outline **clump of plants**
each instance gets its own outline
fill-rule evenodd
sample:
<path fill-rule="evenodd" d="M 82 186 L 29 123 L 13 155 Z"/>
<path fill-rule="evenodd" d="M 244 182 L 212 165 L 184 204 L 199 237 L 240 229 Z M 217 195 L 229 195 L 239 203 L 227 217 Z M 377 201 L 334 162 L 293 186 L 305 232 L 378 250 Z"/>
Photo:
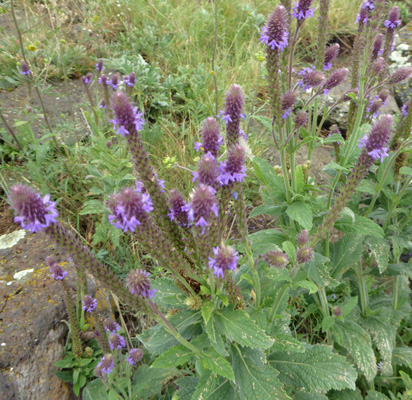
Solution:
<path fill-rule="evenodd" d="M 82 394 L 84 399 L 147 399 L 151 398 L 196 399 L 408 399 L 411 395 L 412 353 L 408 278 L 412 270 L 407 254 L 410 250 L 411 187 L 412 169 L 408 166 L 411 140 L 412 110 L 407 102 L 400 115 L 379 114 L 388 97 L 388 88 L 411 77 L 411 66 L 388 73 L 388 60 L 400 22 L 399 9 L 394 6 L 384 17 L 385 1 L 364 1 L 359 11 L 351 70 L 333 67 L 340 45 L 325 45 L 330 0 L 320 0 L 318 10 L 319 24 L 315 64 L 300 71 L 294 70 L 294 50 L 303 24 L 315 15 L 313 0 L 300 0 L 293 5 L 287 0 L 275 8 L 262 29 L 260 40 L 265 49 L 271 117 L 266 124 L 282 166 L 275 168 L 263 159 L 251 155 L 242 126 L 245 110 L 244 90 L 238 85 L 231 85 L 218 116 L 207 117 L 201 127 L 201 140 L 194 145 L 200 157 L 193 175 L 193 186 L 188 198 L 157 176 L 141 138 L 145 115 L 134 105 L 131 90 L 136 76 L 128 74 L 120 91 L 119 77 L 102 75 L 103 62 L 96 64 L 103 91 L 101 106 L 109 116 L 114 130 L 130 152 L 137 179 L 111 194 L 105 201 L 110 224 L 139 243 L 162 273 L 154 278 L 143 262 L 130 271 L 124 279 L 115 274 L 59 221 L 55 203 L 26 185 L 11 186 L 8 199 L 21 226 L 34 232 L 43 231 L 71 255 L 78 274 L 83 313 L 89 315 L 93 330 L 87 333 L 99 343 L 103 355 L 94 371 L 97 379 L 87 384 Z M 99 315 L 97 301 L 86 292 L 85 269 L 141 319 L 152 322 L 136 337 L 129 337 L 126 327 Z M 250 235 L 243 187 L 248 168 L 253 168 L 261 184 L 262 205 L 252 210 L 251 216 L 264 215 L 274 218 L 273 227 Z M 74 358 L 82 357 L 85 351 L 74 306 L 65 283 L 66 272 L 52 259 L 47 260 L 53 277 L 61 282 L 66 293 Z M 333 143 L 336 157 L 325 169 L 330 176 L 330 185 L 320 186 L 313 176 L 309 165 L 318 146 Z M 345 138 L 335 125 L 325 139 L 320 134 L 328 114 L 345 101 L 350 104 Z M 329 108 L 321 106 L 321 99 L 351 76 L 351 89 Z M 309 163 L 296 164 L 296 152 L 305 145 Z M 94 107 L 90 87 L 92 75 L 83 77 L 84 89 Z M 238 236 L 231 234 L 236 223 Z M 301 93 L 310 93 L 304 101 Z"/>

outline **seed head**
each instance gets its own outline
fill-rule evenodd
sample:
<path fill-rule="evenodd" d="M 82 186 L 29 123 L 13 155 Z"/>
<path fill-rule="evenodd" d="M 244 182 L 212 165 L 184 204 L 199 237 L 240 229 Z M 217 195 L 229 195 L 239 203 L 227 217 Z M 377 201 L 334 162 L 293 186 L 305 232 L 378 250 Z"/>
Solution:
<path fill-rule="evenodd" d="M 372 47 L 372 58 L 375 59 L 381 55 L 382 55 L 383 51 L 383 34 L 379 33 L 375 38 L 375 40 Z"/>
<path fill-rule="evenodd" d="M 332 73 L 332 74 L 327 80 L 323 87 L 324 89 L 325 94 L 326 94 L 332 89 L 336 87 L 342 83 L 350 71 L 346 68 L 340 68 L 336 70 Z"/>
<path fill-rule="evenodd" d="M 334 43 L 326 49 L 324 56 L 324 60 L 323 69 L 325 70 L 329 70 L 332 66 L 332 62 L 338 55 L 340 50 L 340 46 L 338 43 Z"/>
<path fill-rule="evenodd" d="M 307 244 L 309 240 L 309 234 L 307 230 L 304 230 L 300 232 L 297 239 L 297 243 L 299 247 L 301 247 Z"/>
<path fill-rule="evenodd" d="M 388 81 L 390 84 L 394 84 L 399 83 L 407 79 L 411 76 L 412 72 L 412 67 L 404 67 L 400 68 L 396 71 L 389 77 Z"/>

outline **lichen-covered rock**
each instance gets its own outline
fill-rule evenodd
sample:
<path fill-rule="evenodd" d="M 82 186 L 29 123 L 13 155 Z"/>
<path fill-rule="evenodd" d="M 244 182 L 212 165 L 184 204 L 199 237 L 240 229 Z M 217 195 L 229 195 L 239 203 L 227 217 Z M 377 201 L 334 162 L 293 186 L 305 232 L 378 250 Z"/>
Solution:
<path fill-rule="evenodd" d="M 61 284 L 51 278 L 44 259 L 51 254 L 63 266 L 69 268 L 67 261 L 68 255 L 61 252 L 47 236 L 42 233 L 34 235 L 18 231 L 7 237 L 0 237 L 0 379 L 0 392 L 5 399 L 34 400 L 65 400 L 70 398 L 71 392 L 65 383 L 54 374 L 54 363 L 62 358 L 67 331 L 66 325 L 60 321 L 67 318 Z M 75 271 L 69 271 L 67 282 L 76 285 Z M 94 293 L 96 288 L 89 279 L 89 292 Z M 5 247 L 6 241 L 11 246 Z"/>

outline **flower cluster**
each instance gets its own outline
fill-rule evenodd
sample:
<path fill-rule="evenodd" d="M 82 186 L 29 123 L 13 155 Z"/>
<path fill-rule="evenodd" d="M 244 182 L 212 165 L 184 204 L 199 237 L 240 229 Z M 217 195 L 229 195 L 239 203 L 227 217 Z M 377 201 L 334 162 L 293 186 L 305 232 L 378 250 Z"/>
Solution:
<path fill-rule="evenodd" d="M 102 72 L 104 71 L 104 67 L 103 63 L 104 64 L 102 59 L 99 59 L 96 64 L 95 67 L 97 71 Z"/>
<path fill-rule="evenodd" d="M 132 106 L 129 102 L 127 97 L 124 93 L 116 92 L 112 98 L 112 107 L 115 113 L 116 117 L 115 119 L 111 119 L 110 121 L 113 125 L 113 128 L 116 133 L 125 136 L 143 129 L 144 121 L 142 117 L 143 115 L 137 108 Z"/>
<path fill-rule="evenodd" d="M 289 34 L 288 29 L 288 18 L 286 8 L 280 5 L 279 5 L 272 14 L 269 18 L 267 25 L 262 28 L 262 33 L 260 38 L 260 42 L 266 45 L 272 50 L 279 49 L 277 50 L 282 51 L 287 47 L 288 43 L 288 38 Z"/>
<path fill-rule="evenodd" d="M 132 295 L 140 296 L 151 299 L 155 296 L 156 289 L 150 289 L 150 283 L 149 279 L 150 273 L 143 270 L 137 269 L 130 271 L 126 279 L 126 285 Z"/>
<path fill-rule="evenodd" d="M 49 270 L 53 279 L 56 280 L 62 280 L 67 276 L 68 272 L 69 271 L 63 271 L 62 267 L 59 265 L 53 257 L 50 256 L 46 258 L 46 261 L 49 266 Z"/>
<path fill-rule="evenodd" d="M 131 365 L 135 365 L 142 360 L 143 356 L 143 352 L 140 349 L 134 348 L 130 350 L 127 357 L 126 358 L 127 362 Z"/>
<path fill-rule="evenodd" d="M 170 210 L 168 215 L 171 221 L 176 221 L 179 226 L 183 227 L 187 227 L 189 223 L 188 217 L 187 204 L 180 193 L 174 189 L 170 191 L 169 198 L 169 202 L 171 206 Z"/>
<path fill-rule="evenodd" d="M 295 7 L 292 8 L 292 16 L 298 20 L 300 21 L 314 16 L 314 12 L 316 8 L 310 8 L 312 4 L 313 0 L 299 0 L 299 2 L 295 3 Z"/>
<path fill-rule="evenodd" d="M 242 182 L 246 174 L 246 168 L 244 164 L 245 151 L 242 145 L 236 144 L 230 149 L 227 160 L 221 163 L 220 168 L 220 174 L 218 178 L 220 185 L 227 185 L 231 182 Z"/>
<path fill-rule="evenodd" d="M 324 58 L 323 69 L 326 71 L 333 67 L 332 61 L 335 60 L 338 55 L 340 50 L 340 46 L 338 43 L 334 43 L 334 44 L 328 47 L 325 52 Z"/>
<path fill-rule="evenodd" d="M 134 72 L 133 72 L 128 75 L 124 77 L 123 78 L 123 83 L 128 86 L 131 87 L 133 87 L 135 85 L 136 81 L 136 76 Z"/>
<path fill-rule="evenodd" d="M 97 299 L 96 299 L 89 295 L 84 295 L 83 300 L 83 305 L 82 309 L 87 312 L 90 313 L 96 309 L 97 307 Z"/>
<path fill-rule="evenodd" d="M 96 376 L 101 377 L 103 376 L 103 374 L 107 375 L 111 373 L 113 371 L 114 367 L 114 359 L 112 354 L 106 354 L 100 361 L 97 366 L 96 365 L 95 372 Z"/>
<path fill-rule="evenodd" d="M 395 6 L 390 10 L 387 21 L 386 19 L 384 23 L 384 24 L 387 29 L 393 30 L 400 26 L 401 25 L 400 12 L 399 7 Z"/>
<path fill-rule="evenodd" d="M 115 334 L 110 335 L 109 340 L 110 349 L 112 350 L 115 349 L 120 350 L 126 346 L 126 342 L 123 336 L 120 335 L 115 333 Z"/>
<path fill-rule="evenodd" d="M 236 269 L 238 258 L 238 254 L 236 250 L 229 246 L 222 245 L 219 247 L 215 247 L 213 250 L 214 258 L 209 257 L 209 263 L 208 265 L 210 269 L 213 269 L 213 272 L 216 277 L 224 279 L 224 274 L 228 269 L 235 271 Z"/>
<path fill-rule="evenodd" d="M 20 74 L 25 75 L 31 75 L 31 71 L 29 66 L 26 61 L 22 60 L 20 63 Z"/>
<path fill-rule="evenodd" d="M 216 194 L 216 190 L 210 186 L 202 184 L 201 183 L 194 193 L 190 203 L 187 205 L 188 217 L 189 221 L 195 225 L 202 228 L 202 232 L 204 232 L 204 228 L 208 226 L 208 222 L 213 216 L 218 217 L 218 213 L 219 209 Z"/>
<path fill-rule="evenodd" d="M 202 139 L 202 143 L 198 142 L 195 143 L 195 150 L 198 151 L 202 148 L 206 154 L 209 152 L 216 158 L 218 155 L 219 149 L 223 139 L 220 134 L 219 129 L 219 125 L 216 119 L 212 117 L 210 117 L 205 120 L 203 124 L 203 128 L 201 133 Z"/>

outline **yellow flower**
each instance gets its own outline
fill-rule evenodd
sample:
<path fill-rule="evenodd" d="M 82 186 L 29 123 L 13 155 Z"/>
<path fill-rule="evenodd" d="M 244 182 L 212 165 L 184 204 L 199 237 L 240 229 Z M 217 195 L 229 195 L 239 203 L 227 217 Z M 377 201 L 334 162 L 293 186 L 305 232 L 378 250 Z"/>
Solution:
<path fill-rule="evenodd" d="M 212 69 L 212 71 L 210 71 L 210 75 L 213 76 L 215 75 L 215 73 Z"/>
<path fill-rule="evenodd" d="M 36 46 L 34 44 L 30 44 L 32 45 L 29 45 L 28 50 L 34 52 L 36 50 Z"/>

